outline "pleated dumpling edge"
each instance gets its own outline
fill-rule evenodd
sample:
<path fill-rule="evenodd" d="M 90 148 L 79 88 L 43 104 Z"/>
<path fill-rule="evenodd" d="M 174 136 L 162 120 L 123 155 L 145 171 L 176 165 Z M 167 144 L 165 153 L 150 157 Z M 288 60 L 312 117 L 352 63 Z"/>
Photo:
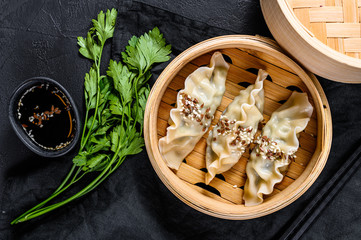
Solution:
<path fill-rule="evenodd" d="M 211 130 L 207 139 L 206 160 L 206 164 L 207 172 L 205 176 L 205 183 L 209 184 L 216 174 L 220 174 L 227 171 L 235 165 L 253 140 L 254 136 L 257 131 L 259 122 L 263 119 L 264 95 L 263 82 L 269 74 L 265 71 L 260 69 L 256 80 L 254 84 L 249 86 L 245 89 L 240 91 L 239 95 L 235 97 L 221 116 L 217 125 Z"/>
<path fill-rule="evenodd" d="M 313 112 L 313 108 L 309 101 L 306 93 L 293 92 L 289 99 L 273 113 L 270 119 L 263 129 L 262 134 L 257 140 L 257 145 L 252 152 L 246 167 L 247 180 L 245 185 L 243 198 L 245 202 L 245 206 L 254 206 L 263 202 L 263 195 L 272 193 L 275 185 L 283 180 L 283 173 L 287 170 L 290 163 L 295 158 L 295 154 L 299 147 L 298 134 L 305 129 Z"/>
<path fill-rule="evenodd" d="M 170 111 L 169 127 L 167 129 L 167 134 L 159 140 L 159 149 L 168 167 L 178 170 L 183 160 L 194 148 L 196 144 L 207 131 L 214 117 L 214 113 L 221 102 L 225 89 L 225 83 L 229 67 L 228 63 L 224 59 L 220 52 L 215 52 L 212 56 L 209 67 L 200 67 L 188 76 L 185 81 L 185 88 L 179 91 L 177 95 L 177 107 Z"/>

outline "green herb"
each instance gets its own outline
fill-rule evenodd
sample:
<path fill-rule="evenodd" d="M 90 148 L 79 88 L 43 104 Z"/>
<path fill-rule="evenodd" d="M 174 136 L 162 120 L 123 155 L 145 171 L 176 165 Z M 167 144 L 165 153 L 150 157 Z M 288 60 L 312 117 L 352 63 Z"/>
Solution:
<path fill-rule="evenodd" d="M 93 26 L 89 31 L 86 38 L 78 37 L 79 52 L 85 57 L 92 60 L 93 64 L 89 72 L 85 74 L 84 88 L 86 112 L 79 152 L 73 159 L 73 166 L 63 182 L 48 198 L 15 219 L 11 224 L 15 224 L 32 219 L 58 208 L 86 194 L 95 188 L 120 166 L 127 156 L 141 152 L 145 142 L 142 135 L 144 112 L 147 99 L 150 90 L 147 82 L 151 76 L 150 70 L 153 64 L 168 61 L 172 46 L 166 44 L 164 38 L 157 27 L 139 37 L 133 36 L 122 55 L 123 63 L 110 60 L 106 76 L 100 74 L 101 57 L 105 42 L 113 36 L 115 22 L 117 14 L 116 9 L 108 10 L 105 14 L 101 11 L 98 15 L 97 20 L 93 19 Z M 51 205 L 46 204 L 63 192 L 90 172 L 97 172 L 96 176 L 87 186 L 72 196 Z"/>

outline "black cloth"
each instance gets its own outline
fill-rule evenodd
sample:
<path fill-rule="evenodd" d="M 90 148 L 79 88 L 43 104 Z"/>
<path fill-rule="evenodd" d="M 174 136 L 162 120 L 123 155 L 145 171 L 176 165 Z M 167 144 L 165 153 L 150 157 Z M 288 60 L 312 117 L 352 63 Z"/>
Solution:
<path fill-rule="evenodd" d="M 330 104 L 333 120 L 333 143 L 329 159 L 321 175 L 307 192 L 295 202 L 281 210 L 265 217 L 244 221 L 234 221 L 219 219 L 201 213 L 189 207 L 173 195 L 162 183 L 153 170 L 145 151 L 126 160 L 119 169 L 94 191 L 84 197 L 50 213 L 26 223 L 10 226 L 9 221 L 49 195 L 57 186 L 71 167 L 71 158 L 75 155 L 76 149 L 66 156 L 55 159 L 48 159 L 37 156 L 28 150 L 17 138 L 10 127 L 7 117 L 7 106 L 12 90 L 26 78 L 42 75 L 50 77 L 62 83 L 69 91 L 82 110 L 83 78 L 91 64 L 77 54 L 76 36 L 84 36 L 90 25 L 90 19 L 95 17 L 99 10 L 118 6 L 119 14 L 113 44 L 106 47 L 103 67 L 106 66 L 111 51 L 114 58 L 119 57 L 119 53 L 133 34 L 139 35 L 157 26 L 171 45 L 174 56 L 195 43 L 211 37 L 227 34 L 259 34 L 265 36 L 270 36 L 262 17 L 258 1 L 211 1 L 214 5 L 209 5 L 204 1 L 200 1 L 201 7 L 191 1 L 177 2 L 174 7 L 169 6 L 170 0 L 162 4 L 156 1 L 146 0 L 155 7 L 140 2 L 122 1 L 116 3 L 109 1 L 99 1 L 79 2 L 75 1 L 43 2 L 39 5 L 25 2 L 21 6 L 14 3 L 4 3 L 0 29 L 0 82 L 0 115 L 1 119 L 0 132 L 0 165 L 1 171 L 0 186 L 0 239 L 243 239 L 277 239 L 308 202 L 337 170 L 341 166 L 343 159 L 347 158 L 361 142 L 361 109 L 361 85 L 356 85 L 337 83 L 319 77 Z M 302 239 L 361 239 L 361 203 L 361 172 L 359 169 L 352 178 L 305 234 Z M 152 83 L 167 64 L 161 64 L 154 68 Z M 161 6 L 172 10 L 172 12 L 163 10 L 154 6 Z M 234 19 L 234 15 L 226 15 L 229 11 L 241 17 Z M 213 19 L 217 17 L 225 20 L 224 24 Z M 182 13 L 186 18 L 174 13 Z M 198 12 L 203 6 L 205 11 Z"/>

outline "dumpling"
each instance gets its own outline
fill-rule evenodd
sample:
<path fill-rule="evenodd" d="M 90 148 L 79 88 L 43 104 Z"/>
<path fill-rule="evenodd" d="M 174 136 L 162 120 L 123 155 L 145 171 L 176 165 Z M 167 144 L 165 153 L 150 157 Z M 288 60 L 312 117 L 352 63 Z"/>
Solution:
<path fill-rule="evenodd" d="M 185 88 L 178 93 L 177 98 L 177 107 L 170 111 L 169 127 L 167 129 L 167 135 L 159 140 L 159 149 L 165 161 L 169 167 L 177 170 L 183 160 L 194 148 L 196 144 L 206 132 L 214 118 L 214 114 L 217 108 L 220 104 L 225 90 L 225 82 L 229 67 L 227 63 L 220 52 L 215 52 L 211 58 L 209 67 L 200 67 L 187 77 L 185 81 Z"/>
<path fill-rule="evenodd" d="M 263 83 L 267 76 L 267 72 L 261 69 L 260 68 L 255 84 L 248 86 L 246 90 L 241 90 L 239 95 L 231 102 L 220 118 L 219 122 L 210 132 L 207 139 L 206 160 L 206 167 L 208 171 L 205 176 L 205 183 L 208 185 L 215 175 L 227 171 L 236 164 L 249 145 L 253 140 L 254 136 L 257 131 L 259 122 L 263 119 L 264 96 Z"/>
<path fill-rule="evenodd" d="M 263 129 L 262 134 L 256 141 L 258 144 L 252 152 L 246 168 L 247 178 L 244 188 L 244 196 L 245 206 L 252 206 L 257 205 L 263 202 L 263 194 L 268 194 L 272 193 L 275 184 L 281 182 L 283 178 L 283 173 L 287 170 L 290 163 L 295 157 L 295 154 L 299 147 L 298 134 L 305 129 L 310 119 L 313 109 L 312 105 L 310 104 L 306 93 L 293 92 L 289 99 L 273 113 L 270 119 Z"/>

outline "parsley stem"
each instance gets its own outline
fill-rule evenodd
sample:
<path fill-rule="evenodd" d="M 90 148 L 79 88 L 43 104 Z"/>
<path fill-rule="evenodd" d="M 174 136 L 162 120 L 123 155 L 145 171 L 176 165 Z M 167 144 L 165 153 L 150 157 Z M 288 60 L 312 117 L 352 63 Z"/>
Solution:
<path fill-rule="evenodd" d="M 88 120 L 89 109 L 88 105 L 86 110 L 85 117 L 83 128 L 80 147 L 79 152 L 80 153 L 83 149 L 85 144 L 84 143 L 84 138 L 86 130 L 86 124 Z"/>
<path fill-rule="evenodd" d="M 139 100 L 138 91 L 138 82 L 141 77 L 145 74 L 140 72 L 138 77 L 136 79 L 134 83 L 134 87 L 136 99 L 135 106 L 135 112 L 138 113 Z M 138 114 L 136 114 L 134 122 L 136 123 L 138 119 Z M 132 126 L 134 127 L 137 125 L 135 124 Z"/>
<path fill-rule="evenodd" d="M 121 157 L 114 168 L 110 169 L 108 173 L 101 178 L 93 187 L 83 194 L 84 195 L 96 188 L 100 183 L 104 181 L 107 177 L 117 169 L 125 159 L 125 156 Z"/>
<path fill-rule="evenodd" d="M 83 142 L 82 143 L 81 148 L 82 150 L 85 146 L 91 133 L 93 132 L 93 128 L 96 118 L 98 114 L 99 101 L 100 97 L 100 89 L 99 85 L 100 79 L 100 67 L 102 55 L 102 53 L 104 46 L 105 42 L 102 42 L 101 44 L 99 57 L 97 61 L 95 61 L 96 68 L 97 74 L 97 87 L 95 111 L 94 110 L 93 119 L 91 125 L 85 138 Z M 87 121 L 83 124 L 86 126 L 87 125 Z M 82 139 L 83 141 L 83 136 Z"/>
<path fill-rule="evenodd" d="M 148 65 L 145 69 L 144 71 L 139 71 L 139 75 L 136 79 L 134 83 L 135 94 L 136 98 L 135 106 L 135 110 L 136 114 L 138 111 L 139 105 L 138 86 L 138 82 L 140 78 L 144 76 L 146 72 L 150 69 L 151 65 Z M 135 121 L 134 122 L 136 123 L 138 119 L 138 115 L 137 113 L 135 117 Z M 139 130 L 141 131 L 140 133 L 142 134 L 143 129 Z M 137 125 L 135 124 L 132 126 L 134 127 Z"/>
<path fill-rule="evenodd" d="M 45 200 L 40 203 L 26 212 L 21 215 L 11 222 L 12 225 L 17 223 L 22 222 L 23 222 L 25 218 L 27 221 L 27 216 L 31 215 L 35 212 L 36 212 L 40 211 L 42 206 L 43 206 L 51 200 L 63 192 L 67 189 L 73 184 L 75 183 L 83 177 L 87 172 L 84 172 L 79 178 L 75 179 L 75 175 L 72 181 L 67 185 L 61 189 L 58 188 L 54 193 Z"/>
<path fill-rule="evenodd" d="M 52 195 L 43 201 L 27 211 L 11 222 L 11 224 L 17 223 L 18 221 L 18 219 L 22 218 L 22 217 L 31 212 L 42 207 L 43 206 L 53 198 L 59 194 L 60 192 L 64 191 L 67 187 L 63 189 L 63 187 L 67 182 L 71 176 L 76 166 L 74 164 L 66 177 L 61 184 L 52 194 Z"/>
<path fill-rule="evenodd" d="M 34 211 L 30 213 L 25 215 L 25 214 L 22 215 L 18 218 L 14 220 L 11 224 L 14 224 L 19 222 L 23 222 L 37 217 L 55 209 L 64 205 L 86 194 L 92 190 L 108 177 L 110 173 L 112 173 L 115 169 L 109 172 L 108 171 L 112 165 L 118 157 L 118 154 L 120 150 L 120 145 L 119 145 L 112 159 L 106 168 L 100 173 L 96 179 L 95 179 L 88 185 L 76 194 L 63 201 Z M 49 201 L 56 196 L 69 187 L 72 183 L 71 183 L 45 201 Z M 123 161 L 125 157 L 121 157 L 122 161 Z"/>
<path fill-rule="evenodd" d="M 72 182 L 74 182 L 77 176 L 81 171 L 81 169 L 79 166 L 78 169 L 76 173 L 73 177 L 71 181 Z M 75 164 L 74 163 L 74 165 L 75 165 Z"/>
<path fill-rule="evenodd" d="M 71 176 L 74 171 L 76 167 L 74 164 L 66 177 L 57 189 L 56 189 L 54 193 L 55 193 L 62 189 L 62 188 L 67 182 Z"/>

